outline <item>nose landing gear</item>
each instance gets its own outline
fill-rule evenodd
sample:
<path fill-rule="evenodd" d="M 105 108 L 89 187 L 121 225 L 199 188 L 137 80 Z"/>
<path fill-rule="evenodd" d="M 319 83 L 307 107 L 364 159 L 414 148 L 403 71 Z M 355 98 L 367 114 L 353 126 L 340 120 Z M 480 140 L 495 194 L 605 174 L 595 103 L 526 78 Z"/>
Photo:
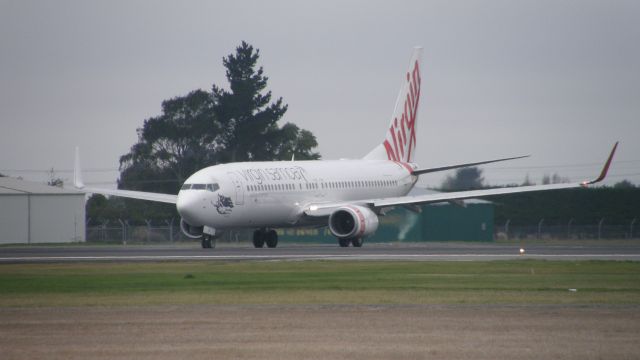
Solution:
<path fill-rule="evenodd" d="M 266 242 L 267 248 L 273 248 L 277 247 L 278 240 L 278 236 L 276 231 L 272 229 L 269 230 L 265 229 L 259 229 L 254 231 L 253 238 L 253 244 L 255 248 L 262 248 Z"/>
<path fill-rule="evenodd" d="M 203 249 L 208 249 L 215 248 L 217 238 L 221 236 L 222 232 L 218 231 L 214 228 L 208 226 L 204 226 L 201 241 L 201 245 Z"/>
<path fill-rule="evenodd" d="M 203 234 L 201 242 L 201 245 L 203 249 L 211 248 L 215 248 L 216 243 L 216 239 L 211 235 L 207 234 Z"/>

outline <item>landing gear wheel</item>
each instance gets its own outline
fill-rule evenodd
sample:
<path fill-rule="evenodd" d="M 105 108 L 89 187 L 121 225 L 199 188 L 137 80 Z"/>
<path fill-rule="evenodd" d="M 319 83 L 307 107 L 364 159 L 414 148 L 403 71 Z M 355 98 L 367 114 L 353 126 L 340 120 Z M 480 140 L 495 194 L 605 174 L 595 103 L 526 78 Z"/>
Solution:
<path fill-rule="evenodd" d="M 265 233 L 265 240 L 268 248 L 274 248 L 277 246 L 278 240 L 278 235 L 276 231 L 274 230 L 270 230 Z"/>
<path fill-rule="evenodd" d="M 348 247 L 350 243 L 350 240 L 348 239 L 338 239 L 339 246 L 342 247 Z"/>
<path fill-rule="evenodd" d="M 255 248 L 261 248 L 264 246 L 265 240 L 265 232 L 261 230 L 255 230 L 253 234 L 253 244 Z"/>
<path fill-rule="evenodd" d="M 363 243 L 364 242 L 362 238 L 355 238 L 351 240 L 352 245 L 355 247 L 362 247 Z"/>
<path fill-rule="evenodd" d="M 211 235 L 205 235 L 207 234 L 203 235 L 201 243 L 202 248 L 214 248 L 215 246 L 215 241 Z"/>

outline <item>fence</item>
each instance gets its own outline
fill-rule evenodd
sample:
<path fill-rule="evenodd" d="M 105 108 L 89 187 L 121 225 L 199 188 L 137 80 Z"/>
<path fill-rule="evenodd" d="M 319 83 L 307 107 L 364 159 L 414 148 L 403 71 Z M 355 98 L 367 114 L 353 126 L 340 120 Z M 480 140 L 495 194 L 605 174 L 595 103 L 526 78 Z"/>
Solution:
<path fill-rule="evenodd" d="M 540 219 L 536 225 L 513 225 L 511 218 L 501 225 L 495 224 L 495 239 L 617 239 L 625 239 L 640 238 L 640 231 L 637 219 L 632 220 L 626 224 L 606 224 L 607 219 L 603 218 L 592 224 L 576 224 L 573 219 L 560 222 L 556 221 L 552 224 L 548 224 L 544 219 Z M 128 220 L 109 221 L 97 224 L 88 219 L 86 226 L 86 238 L 88 242 L 126 243 L 140 243 L 144 244 L 161 243 L 195 242 L 180 231 L 179 220 L 173 219 L 158 221 L 145 220 L 144 225 L 138 224 L 130 224 Z M 250 241 L 252 230 L 226 231 L 218 241 L 223 242 L 231 242 Z"/>
<path fill-rule="evenodd" d="M 543 217 L 538 221 L 536 225 L 513 225 L 511 219 L 507 220 L 503 225 L 496 225 L 496 239 L 523 239 L 527 238 L 544 239 L 627 239 L 640 238 L 640 230 L 637 229 L 638 225 L 637 219 L 632 219 L 626 224 L 606 224 L 606 218 L 602 218 L 591 224 L 575 224 L 574 218 L 564 221 L 556 221 L 552 224 L 548 224 Z"/>
<path fill-rule="evenodd" d="M 95 223 L 88 219 L 86 223 L 86 242 L 123 243 L 121 244 L 134 243 L 146 244 L 159 243 L 169 243 L 192 242 L 196 241 L 185 236 L 180 229 L 178 220 L 173 219 L 157 221 L 145 220 L 144 225 L 138 224 L 132 224 L 127 220 L 107 221 L 100 223 Z M 226 233 L 217 241 L 232 242 L 236 242 L 250 239 L 250 231 L 231 231 Z"/>

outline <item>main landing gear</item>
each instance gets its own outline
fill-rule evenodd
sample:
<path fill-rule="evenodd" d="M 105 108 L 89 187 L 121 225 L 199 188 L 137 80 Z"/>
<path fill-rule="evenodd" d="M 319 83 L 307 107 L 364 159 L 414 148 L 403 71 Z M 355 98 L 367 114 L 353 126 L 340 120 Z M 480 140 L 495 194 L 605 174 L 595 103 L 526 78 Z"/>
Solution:
<path fill-rule="evenodd" d="M 203 249 L 211 248 L 215 248 L 216 243 L 216 239 L 211 235 L 207 234 L 203 234 L 201 241 L 201 245 Z"/>
<path fill-rule="evenodd" d="M 362 247 L 364 240 L 361 238 L 357 238 L 349 239 L 339 238 L 338 241 L 340 247 L 348 247 L 350 243 L 351 244 L 355 247 Z"/>
<path fill-rule="evenodd" d="M 278 241 L 278 236 L 276 231 L 272 229 L 269 230 L 265 229 L 259 229 L 254 231 L 253 238 L 253 244 L 255 248 L 263 248 L 266 242 L 267 248 L 276 248 Z"/>

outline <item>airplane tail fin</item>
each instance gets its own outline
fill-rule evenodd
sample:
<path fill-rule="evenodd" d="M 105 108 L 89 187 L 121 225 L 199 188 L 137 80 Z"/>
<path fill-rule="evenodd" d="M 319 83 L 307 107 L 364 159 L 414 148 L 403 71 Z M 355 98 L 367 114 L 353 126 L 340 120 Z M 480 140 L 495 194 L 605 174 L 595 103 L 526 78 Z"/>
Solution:
<path fill-rule="evenodd" d="M 409 66 L 401 87 L 395 106 L 389 127 L 384 141 L 367 154 L 363 159 L 378 160 L 390 160 L 402 162 L 412 162 L 414 155 L 416 143 L 416 135 L 417 115 L 421 89 L 421 75 L 420 66 L 422 51 L 422 47 L 414 47 Z"/>

